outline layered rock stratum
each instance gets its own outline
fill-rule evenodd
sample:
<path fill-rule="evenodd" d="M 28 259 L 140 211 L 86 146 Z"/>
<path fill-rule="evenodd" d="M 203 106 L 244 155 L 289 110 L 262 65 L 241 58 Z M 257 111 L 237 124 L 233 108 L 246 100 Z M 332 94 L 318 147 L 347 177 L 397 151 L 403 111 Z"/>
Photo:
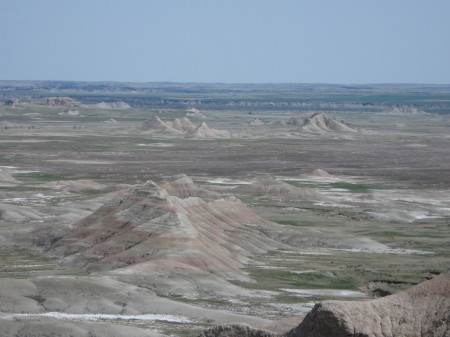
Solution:
<path fill-rule="evenodd" d="M 226 296 L 247 296 L 249 291 L 234 285 L 230 281 L 254 282 L 241 267 L 253 261 L 254 255 L 280 248 L 305 247 L 325 247 L 342 249 L 387 250 L 386 246 L 366 238 L 340 238 L 283 225 L 262 219 L 234 196 L 222 197 L 219 193 L 199 187 L 186 174 L 156 184 L 151 181 L 121 192 L 89 216 L 71 225 L 71 231 L 61 237 L 48 248 L 47 255 L 59 258 L 63 265 L 95 272 L 105 272 L 121 280 L 143 285 L 160 293 L 194 296 L 200 294 L 220 294 Z M 287 183 L 256 184 L 256 191 L 272 191 L 277 194 L 305 197 L 300 189 L 290 189 Z"/>
<path fill-rule="evenodd" d="M 305 114 L 298 117 L 293 117 L 288 120 L 287 124 L 293 125 L 299 127 L 300 130 L 304 132 L 314 132 L 318 133 L 333 132 L 359 132 L 342 121 L 337 120 L 336 118 L 328 114 L 321 112 L 310 112 L 312 113 Z"/>
<path fill-rule="evenodd" d="M 386 112 L 393 114 L 426 114 L 428 113 L 417 108 L 409 106 L 398 106 Z"/>
<path fill-rule="evenodd" d="M 208 126 L 205 122 L 202 122 L 196 129 L 187 135 L 188 138 L 229 138 L 232 136 L 230 132 L 229 131 L 212 128 Z"/>
<path fill-rule="evenodd" d="M 392 337 L 396 336 L 425 337 L 450 337 L 450 272 L 446 272 L 438 276 L 400 293 L 373 300 L 357 301 L 325 301 L 321 303 L 317 303 L 298 326 L 279 337 Z M 227 325 L 215 327 L 204 332 L 199 337 L 273 337 L 278 336 L 265 330 L 253 329 L 239 325 Z"/>
<path fill-rule="evenodd" d="M 131 107 L 130 105 L 125 102 L 121 101 L 117 102 L 103 102 L 102 100 L 102 102 L 90 105 L 90 107 L 98 109 L 130 109 Z"/>
<path fill-rule="evenodd" d="M 203 122 L 197 126 L 191 122 L 188 118 L 185 117 L 171 121 L 162 121 L 157 115 L 154 118 L 144 121 L 139 128 L 141 131 L 159 135 L 172 137 L 174 136 L 190 138 L 229 138 L 233 136 L 229 131 L 212 128 L 208 126 L 205 122 Z"/>
<path fill-rule="evenodd" d="M 133 278 L 134 282 L 144 283 L 160 292 L 187 294 L 212 291 L 229 295 L 244 294 L 244 290 L 230 284 L 228 280 L 252 281 L 241 269 L 250 260 L 252 255 L 262 253 L 285 245 L 269 237 L 262 229 L 272 224 L 262 219 L 245 206 L 241 201 L 233 197 L 221 198 L 217 193 L 200 189 L 186 176 L 180 176 L 172 181 L 163 181 L 159 186 L 150 181 L 143 185 L 134 187 L 118 196 L 89 216 L 74 224 L 72 232 L 54 243 L 48 250 L 47 255 L 61 257 L 63 264 L 94 271 L 107 271 L 122 279 Z"/>
<path fill-rule="evenodd" d="M 82 105 L 80 102 L 73 99 L 69 97 L 46 97 L 44 98 L 30 101 L 32 102 L 31 103 L 36 105 L 55 106 L 79 107 Z"/>
<path fill-rule="evenodd" d="M 206 116 L 201 113 L 198 109 L 194 108 L 191 108 L 186 110 L 186 117 L 194 118 L 199 119 L 206 119 Z"/>

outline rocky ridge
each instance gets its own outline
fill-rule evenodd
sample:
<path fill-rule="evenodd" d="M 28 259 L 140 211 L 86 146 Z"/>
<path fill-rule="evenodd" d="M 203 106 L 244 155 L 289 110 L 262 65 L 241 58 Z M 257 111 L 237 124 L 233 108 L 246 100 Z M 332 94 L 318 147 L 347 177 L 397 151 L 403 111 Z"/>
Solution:
<path fill-rule="evenodd" d="M 60 106 L 75 107 L 79 107 L 83 104 L 82 103 L 73 99 L 69 97 L 47 97 L 40 99 L 31 101 L 31 104 L 49 106 Z"/>
<path fill-rule="evenodd" d="M 408 106 L 397 106 L 392 109 L 388 111 L 387 112 L 387 113 L 394 114 L 426 114 L 428 113 L 424 111 L 414 107 Z"/>
<path fill-rule="evenodd" d="M 232 136 L 231 133 L 225 130 L 221 130 L 213 128 L 211 128 L 204 122 L 202 122 L 197 128 L 186 136 L 186 137 L 191 138 L 229 138 Z"/>
<path fill-rule="evenodd" d="M 236 198 L 222 198 L 213 192 L 209 192 L 197 187 L 187 176 L 181 176 L 172 181 L 165 181 L 158 185 L 150 181 L 143 185 L 134 187 L 118 196 L 89 216 L 75 224 L 71 233 L 66 235 L 49 247 L 47 254 L 51 256 L 62 257 L 61 263 L 67 265 L 94 271 L 105 271 L 122 279 L 132 278 L 149 285 L 161 292 L 184 294 L 213 291 L 220 293 L 242 295 L 245 291 L 228 283 L 228 280 L 252 281 L 240 268 L 250 260 L 252 255 L 262 253 L 285 245 L 269 237 L 260 229 L 270 225 L 268 221 L 261 219 Z M 199 196 L 208 197 L 210 201 L 203 200 Z"/>
<path fill-rule="evenodd" d="M 446 272 L 438 276 L 400 293 L 373 300 L 359 301 L 325 301 L 321 303 L 317 303 L 298 326 L 285 334 L 277 335 L 267 331 L 234 325 L 219 326 L 203 332 L 199 337 L 285 337 L 384 337 L 403 336 L 426 337 L 446 337 L 450 335 L 450 272 Z"/>
<path fill-rule="evenodd" d="M 186 117 L 194 118 L 199 119 L 206 119 L 206 116 L 201 113 L 198 109 L 194 108 L 191 108 L 186 110 Z"/>
<path fill-rule="evenodd" d="M 203 122 L 197 126 L 192 123 L 189 119 L 185 117 L 171 121 L 162 121 L 157 115 L 154 118 L 144 121 L 139 129 L 141 131 L 164 136 L 176 136 L 190 138 L 228 138 L 233 137 L 231 133 L 225 130 L 221 130 L 209 127 L 205 122 Z"/>
<path fill-rule="evenodd" d="M 358 132 L 358 130 L 352 128 L 343 122 L 338 120 L 332 116 L 328 114 L 321 112 L 313 112 L 297 117 L 293 117 L 288 120 L 287 124 L 292 125 L 298 127 L 300 131 L 307 132 L 323 133 L 332 132 Z"/>

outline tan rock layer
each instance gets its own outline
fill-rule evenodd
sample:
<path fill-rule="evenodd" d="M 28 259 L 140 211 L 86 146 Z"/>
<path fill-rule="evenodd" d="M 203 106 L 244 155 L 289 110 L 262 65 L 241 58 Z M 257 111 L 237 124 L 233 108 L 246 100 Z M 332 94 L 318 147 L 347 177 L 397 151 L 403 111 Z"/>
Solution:
<path fill-rule="evenodd" d="M 363 301 L 327 301 L 317 304 L 297 327 L 280 336 L 283 337 L 394 337 L 398 336 L 407 337 L 450 337 L 450 272 L 447 272 L 398 294 L 393 295 L 373 300 Z M 276 336 L 270 333 L 264 334 L 259 329 L 243 328 L 236 325 L 232 327 L 228 326 L 216 327 L 204 332 L 198 337 L 220 337 L 224 336 L 233 337 Z"/>

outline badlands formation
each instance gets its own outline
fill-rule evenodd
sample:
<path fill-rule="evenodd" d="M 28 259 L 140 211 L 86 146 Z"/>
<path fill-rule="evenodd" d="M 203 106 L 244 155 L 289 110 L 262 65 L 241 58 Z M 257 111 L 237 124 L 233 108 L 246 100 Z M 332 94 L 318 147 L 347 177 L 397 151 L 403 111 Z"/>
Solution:
<path fill-rule="evenodd" d="M 189 119 L 185 117 L 166 122 L 162 121 L 157 115 L 154 118 L 143 122 L 140 128 L 141 131 L 163 136 L 179 136 L 189 138 L 228 138 L 232 137 L 231 133 L 225 130 L 221 130 L 209 127 L 205 122 L 202 122 L 196 127 Z"/>
<path fill-rule="evenodd" d="M 417 108 L 409 106 L 397 106 L 387 112 L 387 113 L 394 114 L 427 114 L 427 113 Z"/>
<path fill-rule="evenodd" d="M 352 128 L 343 122 L 338 120 L 332 116 L 328 114 L 321 112 L 313 112 L 297 117 L 293 117 L 288 120 L 287 124 L 299 127 L 300 130 L 304 132 L 314 132 L 318 133 L 335 132 L 358 132 L 358 130 Z"/>
<path fill-rule="evenodd" d="M 108 271 L 121 279 L 133 278 L 148 287 L 165 294 L 195 295 L 199 292 L 206 294 L 215 292 L 223 295 L 240 294 L 244 292 L 227 282 L 230 280 L 250 281 L 241 270 L 243 263 L 247 263 L 252 255 L 284 246 L 272 239 L 261 230 L 271 224 L 252 213 L 240 200 L 231 198 L 223 199 L 213 193 L 199 189 L 188 177 L 182 177 L 172 182 L 164 182 L 160 187 L 152 182 L 135 187 L 112 200 L 88 217 L 75 224 L 71 232 L 50 246 L 47 252 L 49 256 L 63 257 L 61 263 L 90 271 Z M 209 202 L 202 200 L 199 196 L 214 198 Z"/>
<path fill-rule="evenodd" d="M 334 337 L 447 337 L 449 333 L 449 298 L 450 176 L 448 87 L 392 86 L 267 85 L 177 84 L 63 83 L 20 83 L 3 81 L 1 86 L 0 127 L 0 337 L 101 336 L 191 337 L 195 336 Z"/>
<path fill-rule="evenodd" d="M 191 296 L 218 294 L 225 296 L 247 296 L 249 292 L 233 285 L 228 281 L 254 282 L 242 270 L 244 265 L 251 263 L 253 256 L 280 248 L 318 246 L 345 249 L 387 249 L 383 245 L 365 238 L 337 239 L 325 234 L 317 236 L 305 231 L 286 228 L 278 224 L 260 218 L 239 200 L 233 197 L 222 198 L 220 194 L 200 188 L 188 177 L 184 175 L 171 180 L 156 184 L 150 181 L 120 194 L 89 216 L 72 225 L 69 233 L 63 236 L 47 248 L 47 256 L 61 258 L 60 262 L 64 265 L 93 272 L 107 272 L 123 281 L 133 281 L 166 295 Z M 305 198 L 301 190 L 297 192 L 288 190 L 284 197 Z M 273 189 L 273 182 L 268 182 L 267 190 Z M 274 189 L 278 195 L 280 191 L 277 185 Z"/>
<path fill-rule="evenodd" d="M 186 110 L 186 117 L 197 119 L 206 119 L 206 116 L 199 111 L 199 110 L 195 108 L 191 108 Z"/>
<path fill-rule="evenodd" d="M 297 327 L 282 335 L 277 335 L 266 330 L 254 329 L 248 326 L 234 325 L 218 326 L 202 333 L 199 337 L 331 337 L 352 337 L 409 336 L 434 337 L 446 337 L 450 335 L 450 272 L 446 272 L 432 279 L 398 294 L 367 301 L 326 301 L 315 305 L 302 322 Z"/>

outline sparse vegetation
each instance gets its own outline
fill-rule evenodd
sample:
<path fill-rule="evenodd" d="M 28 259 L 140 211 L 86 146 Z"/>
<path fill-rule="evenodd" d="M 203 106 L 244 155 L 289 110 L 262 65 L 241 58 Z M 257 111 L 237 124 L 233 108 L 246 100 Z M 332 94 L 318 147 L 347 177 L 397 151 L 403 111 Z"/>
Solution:
<path fill-rule="evenodd" d="M 373 86 L 370 93 L 363 95 L 340 86 L 328 86 L 328 91 L 298 93 L 306 87 L 282 85 L 269 88 L 213 84 L 205 89 L 193 88 L 191 84 L 164 85 L 158 93 L 149 93 L 157 84 L 143 84 L 133 92 L 120 84 L 62 83 L 60 94 L 84 103 L 75 115 L 67 115 L 67 107 L 34 105 L 0 106 L 0 121 L 8 128 L 0 128 L 0 149 L 3 167 L 18 181 L 0 184 L 0 277 L 33 283 L 36 279 L 48 281 L 50 285 L 36 287 L 58 291 L 71 283 L 82 303 L 88 297 L 93 307 L 122 312 L 158 311 L 166 305 L 192 313 L 195 322 L 189 325 L 164 322 L 150 324 L 166 334 L 195 336 L 199 331 L 220 321 L 214 310 L 221 310 L 219 317 L 233 312 L 242 321 L 255 321 L 257 317 L 273 320 L 298 314 L 289 309 L 289 304 L 301 305 L 334 297 L 320 296 L 300 297 L 280 289 L 305 289 L 362 291 L 373 297 L 398 292 L 432 277 L 447 269 L 450 256 L 448 198 L 450 157 L 448 153 L 448 104 L 438 100 L 450 98 L 449 93 L 435 94 L 425 87 L 422 94 L 407 93 L 401 85 L 389 93 L 381 93 L 382 86 Z M 266 252 L 239 256 L 243 268 L 225 272 L 212 279 L 208 263 L 198 263 L 184 275 L 171 265 L 155 266 L 161 258 L 163 239 L 145 250 L 138 242 L 154 219 L 144 221 L 138 236 L 132 231 L 119 243 L 107 240 L 131 225 L 124 220 L 136 219 L 123 210 L 119 221 L 102 209 L 99 216 L 105 225 L 101 233 L 87 233 L 92 220 L 85 218 L 110 201 L 108 193 L 150 181 L 159 182 L 181 174 L 189 175 L 198 188 L 209 190 L 207 201 L 234 195 L 260 217 L 273 223 L 259 222 L 243 223 L 247 245 L 256 229 L 261 230 L 265 239 L 280 242 L 285 246 Z M 188 106 L 195 106 L 206 114 L 208 126 L 233 132 L 231 139 L 188 139 L 139 132 L 143 120 L 157 116 L 166 121 L 184 117 Z M 283 123 L 302 112 L 324 110 L 339 120 L 344 119 L 354 128 L 368 131 L 347 133 L 305 133 Z M 54 84 L 48 83 L 39 88 L 31 86 L 26 90 L 5 89 L 0 95 L 6 99 L 16 96 L 26 101 L 46 97 Z M 106 247 L 112 251 L 124 248 L 123 255 L 111 257 L 109 264 L 124 267 L 117 274 L 105 276 L 102 265 L 93 266 Z M 440 114 L 407 116 L 386 114 L 389 107 L 404 104 L 419 104 L 422 110 Z M 238 187 L 254 181 L 276 180 L 290 184 L 285 190 L 275 185 L 258 187 L 273 190 L 258 194 Z M 227 287 L 256 295 L 230 298 L 205 289 L 219 279 Z M 123 101 L 133 106 L 129 109 L 101 109 L 87 106 L 100 101 Z M 53 294 L 52 304 L 61 311 L 71 304 L 69 292 Z M 235 239 L 231 249 L 224 237 L 231 233 L 219 234 L 225 258 L 238 256 Z M 212 218 L 227 222 L 231 217 L 216 211 L 213 216 L 205 211 L 201 224 Z M 90 250 L 83 261 L 79 252 L 89 245 L 103 240 L 101 247 Z M 45 305 L 46 293 L 24 296 Z M 264 125 L 249 127 L 246 122 L 256 117 L 263 119 Z M 166 300 L 160 308 L 139 301 Z M 318 168 L 326 170 L 329 178 L 311 175 Z M 101 303 L 89 290 L 103 290 Z M 184 186 L 182 197 L 192 194 L 190 183 Z M 136 321 L 122 323 L 131 326 L 144 326 L 148 323 Z M 129 272 L 136 262 L 142 269 L 138 274 Z M 177 232 L 174 248 L 181 245 L 181 232 Z M 156 203 L 144 200 L 138 209 Z M 155 221 L 160 231 L 169 224 Z M 217 233 L 212 230 L 207 240 L 215 240 Z M 121 87 L 112 93 L 104 92 L 112 86 Z M 79 220 L 87 227 L 76 232 Z M 58 242 L 50 257 L 49 246 Z M 184 287 L 190 288 L 190 295 L 183 295 Z M 149 231 L 149 239 L 161 236 Z M 233 278 L 237 273 L 242 276 L 241 282 Z M 194 284 L 199 274 L 203 283 Z M 87 180 L 80 186 L 76 185 L 80 179 Z M 384 244 L 393 251 L 383 251 Z"/>

